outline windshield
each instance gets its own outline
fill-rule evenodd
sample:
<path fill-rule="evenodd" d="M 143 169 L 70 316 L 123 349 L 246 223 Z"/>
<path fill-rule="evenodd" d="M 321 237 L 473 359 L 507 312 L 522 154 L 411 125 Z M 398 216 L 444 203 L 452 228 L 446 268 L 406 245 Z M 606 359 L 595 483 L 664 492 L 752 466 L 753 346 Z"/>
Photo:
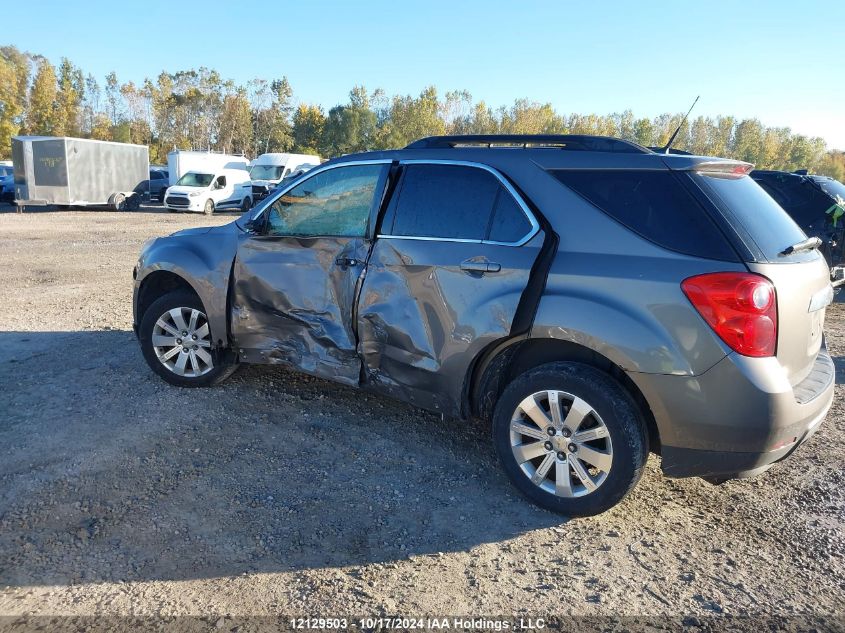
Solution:
<path fill-rule="evenodd" d="M 0 166 L 0 177 L 8 176 L 12 174 L 14 169 L 10 166 Z"/>
<path fill-rule="evenodd" d="M 816 183 L 820 186 L 823 191 L 835 199 L 837 196 L 845 199 L 845 185 L 837 180 L 829 179 L 814 179 Z"/>
<path fill-rule="evenodd" d="M 253 180 L 276 180 L 280 179 L 284 168 L 283 166 L 273 165 L 254 165 L 250 170 L 250 178 Z"/>
<path fill-rule="evenodd" d="M 188 172 L 179 179 L 176 184 L 177 186 L 200 187 L 205 187 L 209 186 L 213 178 L 213 174 L 209 174 L 192 172 Z"/>

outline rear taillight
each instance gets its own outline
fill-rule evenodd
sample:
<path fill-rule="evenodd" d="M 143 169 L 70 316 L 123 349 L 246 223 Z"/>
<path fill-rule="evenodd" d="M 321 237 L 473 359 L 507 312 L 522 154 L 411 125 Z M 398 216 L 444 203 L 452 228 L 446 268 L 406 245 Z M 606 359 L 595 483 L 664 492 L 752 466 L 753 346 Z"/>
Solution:
<path fill-rule="evenodd" d="M 776 350 L 777 334 L 777 304 L 774 286 L 767 278 L 751 273 L 720 272 L 694 276 L 683 281 L 681 285 L 685 294 L 704 319 L 730 348 L 743 355 L 755 357 L 773 356 Z"/>

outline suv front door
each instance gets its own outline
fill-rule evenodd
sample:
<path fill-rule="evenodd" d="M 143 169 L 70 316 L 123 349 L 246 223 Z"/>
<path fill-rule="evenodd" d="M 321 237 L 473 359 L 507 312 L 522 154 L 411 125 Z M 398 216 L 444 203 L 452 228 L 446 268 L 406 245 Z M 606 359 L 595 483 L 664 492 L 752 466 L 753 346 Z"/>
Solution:
<path fill-rule="evenodd" d="M 465 379 L 475 357 L 491 343 L 511 335 L 519 305 L 528 286 L 531 269 L 540 252 L 545 237 L 537 222 L 517 193 L 500 174 L 483 165 L 440 161 L 406 161 L 381 223 L 378 239 L 373 247 L 360 295 L 357 320 L 361 354 L 368 383 L 376 390 L 449 415 L 459 414 Z"/>
<path fill-rule="evenodd" d="M 231 327 L 235 347 L 247 361 L 280 364 L 312 374 L 355 385 L 359 382 L 361 364 L 357 354 L 353 318 L 356 292 L 371 244 L 371 230 L 386 177 L 387 164 L 378 162 L 338 165 L 320 170 L 281 195 L 264 209 L 258 231 L 243 236 L 234 264 Z"/>

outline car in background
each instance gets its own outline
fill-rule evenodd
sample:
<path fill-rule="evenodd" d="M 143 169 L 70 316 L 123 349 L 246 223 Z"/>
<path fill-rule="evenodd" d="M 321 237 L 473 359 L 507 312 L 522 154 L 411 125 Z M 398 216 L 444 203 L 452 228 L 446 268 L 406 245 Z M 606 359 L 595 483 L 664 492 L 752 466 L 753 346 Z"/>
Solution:
<path fill-rule="evenodd" d="M 182 176 L 175 185 L 167 189 L 165 195 L 165 206 L 169 209 L 177 211 L 201 211 L 209 216 L 216 210 L 233 209 L 249 210 L 252 205 L 252 192 L 249 174 L 245 169 L 221 169 L 213 172 L 189 171 Z"/>
<path fill-rule="evenodd" d="M 750 175 L 793 219 L 809 237 L 818 237 L 822 242 L 820 249 L 832 271 L 832 277 L 839 285 L 843 276 L 843 266 L 845 262 L 845 215 L 845 185 L 830 177 L 814 175 L 808 175 L 806 171 L 790 172 L 770 170 L 753 170 Z"/>
<path fill-rule="evenodd" d="M 0 202 L 13 202 L 14 198 L 14 189 L 13 166 L 11 161 L 0 161 Z"/>
<path fill-rule="evenodd" d="M 249 170 L 252 182 L 253 200 L 259 201 L 266 197 L 269 193 L 279 186 L 281 182 L 292 177 L 294 173 L 302 173 L 320 164 L 321 160 L 319 156 L 303 154 L 281 153 L 266 153 L 257 157 L 251 164 Z"/>
<path fill-rule="evenodd" d="M 169 174 L 166 168 L 161 168 L 155 167 L 150 169 L 149 192 L 150 200 L 154 199 L 164 204 L 165 193 L 169 185 Z"/>
<path fill-rule="evenodd" d="M 347 155 L 315 167 L 228 225 L 183 230 L 145 243 L 133 273 L 133 325 L 149 368 L 172 385 L 201 388 L 222 382 L 242 363 L 274 364 L 401 400 L 461 420 L 463 427 L 486 433 L 473 419 L 486 420 L 503 469 L 520 492 L 544 507 L 571 516 L 598 514 L 619 502 L 639 481 L 650 450 L 661 455 L 661 469 L 670 477 L 702 476 L 714 481 L 756 475 L 790 455 L 819 428 L 834 398 L 835 368 L 823 336 L 825 310 L 833 298 L 828 267 L 812 241 L 748 175 L 753 165 L 733 160 L 657 153 L 624 140 L 591 136 L 476 135 L 426 138 L 401 149 Z M 402 455 L 414 455 L 417 439 L 410 437 Z"/>
<path fill-rule="evenodd" d="M 155 201 L 164 203 L 164 197 L 169 184 L 169 177 L 167 169 L 162 167 L 152 166 L 149 171 L 149 179 L 143 181 L 135 188 L 135 192 L 141 196 L 144 200 Z"/>

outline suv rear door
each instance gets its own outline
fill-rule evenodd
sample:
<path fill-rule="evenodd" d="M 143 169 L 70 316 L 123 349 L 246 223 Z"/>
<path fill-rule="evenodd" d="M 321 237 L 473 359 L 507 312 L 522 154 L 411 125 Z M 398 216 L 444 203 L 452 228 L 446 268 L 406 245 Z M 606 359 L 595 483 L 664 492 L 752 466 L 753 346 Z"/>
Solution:
<path fill-rule="evenodd" d="M 360 351 L 368 381 L 375 389 L 414 402 L 418 406 L 458 415 L 465 378 L 474 358 L 491 343 L 508 336 L 544 238 L 537 221 L 511 185 L 496 171 L 479 164 L 444 161 L 405 161 L 370 257 L 360 297 L 357 318 Z"/>
<path fill-rule="evenodd" d="M 278 363 L 309 373 L 354 385 L 359 383 L 361 364 L 357 354 L 353 314 L 356 292 L 371 243 L 371 232 L 387 170 L 387 164 L 370 162 L 328 166 L 315 173 L 264 207 L 260 231 L 243 235 L 233 267 L 231 329 L 236 349 L 250 362 Z"/>

